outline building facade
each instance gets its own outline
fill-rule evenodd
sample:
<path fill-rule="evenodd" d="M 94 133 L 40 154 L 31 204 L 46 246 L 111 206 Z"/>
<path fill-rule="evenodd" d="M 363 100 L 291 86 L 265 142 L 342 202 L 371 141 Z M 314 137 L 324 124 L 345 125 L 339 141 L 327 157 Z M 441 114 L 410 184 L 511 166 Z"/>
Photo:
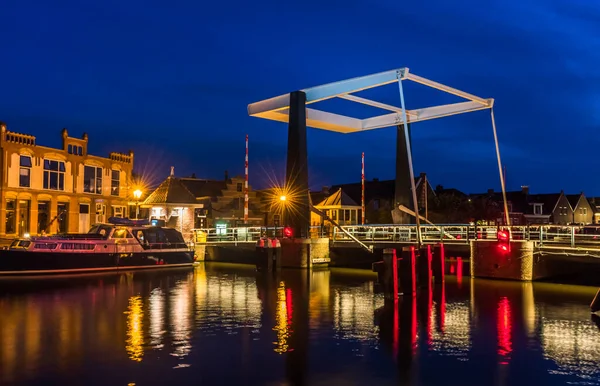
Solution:
<path fill-rule="evenodd" d="M 216 228 L 226 229 L 231 227 L 254 226 L 260 226 L 264 224 L 264 214 L 263 203 L 257 198 L 257 194 L 249 184 L 249 214 L 248 221 L 244 224 L 244 177 L 230 177 L 226 174 L 224 180 L 215 180 L 201 179 L 194 177 L 175 177 L 174 168 L 171 168 L 171 173 L 140 205 L 151 221 L 158 221 L 179 230 L 187 241 L 193 240 L 193 229 Z"/>
<path fill-rule="evenodd" d="M 7 238 L 26 235 L 87 232 L 92 224 L 106 221 L 110 216 L 125 217 L 127 213 L 130 181 L 134 157 L 131 151 L 127 154 L 111 152 L 108 158 L 100 157 L 88 154 L 88 137 L 85 133 L 82 138 L 70 137 L 66 129 L 62 131 L 62 150 L 38 145 L 34 136 L 8 131 L 5 123 L 0 123 L 0 148 L 2 152 L 0 194 L 0 237 Z"/>

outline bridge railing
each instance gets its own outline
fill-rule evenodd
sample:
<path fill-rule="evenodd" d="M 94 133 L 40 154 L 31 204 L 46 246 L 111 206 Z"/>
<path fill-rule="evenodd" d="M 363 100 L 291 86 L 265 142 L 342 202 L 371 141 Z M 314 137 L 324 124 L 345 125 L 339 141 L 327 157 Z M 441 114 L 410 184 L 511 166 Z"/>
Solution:
<path fill-rule="evenodd" d="M 442 225 L 421 225 L 421 238 L 424 243 L 435 243 L 442 242 L 446 243 L 467 244 L 472 240 L 496 240 L 498 230 L 510 230 L 511 240 L 516 241 L 533 241 L 543 245 L 551 245 L 577 247 L 600 246 L 600 226 L 527 225 L 513 226 L 477 226 L 462 224 L 446 224 Z M 195 243 L 236 242 L 255 242 L 264 236 L 283 238 L 283 227 L 233 227 L 230 228 L 193 229 Z M 377 224 L 375 225 L 353 225 L 341 226 L 360 241 L 367 243 L 417 243 L 416 225 L 399 225 Z M 333 227 L 311 226 L 309 234 L 311 238 L 328 237 L 334 242 L 355 242 L 343 232 Z"/>
<path fill-rule="evenodd" d="M 225 228 L 209 228 L 193 229 L 193 243 L 214 243 L 221 242 L 225 243 L 230 242 L 247 243 L 255 242 L 264 236 L 271 238 L 283 238 L 283 231 L 284 227 L 229 227 Z M 330 237 L 330 233 L 327 228 L 319 226 L 314 226 L 310 228 L 309 234 L 311 238 Z"/>

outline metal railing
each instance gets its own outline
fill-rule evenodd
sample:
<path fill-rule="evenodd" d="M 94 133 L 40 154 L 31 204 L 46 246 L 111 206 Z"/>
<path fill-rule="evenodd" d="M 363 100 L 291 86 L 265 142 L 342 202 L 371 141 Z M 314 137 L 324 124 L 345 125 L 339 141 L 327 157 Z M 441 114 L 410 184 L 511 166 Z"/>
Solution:
<path fill-rule="evenodd" d="M 425 244 L 443 243 L 452 244 L 467 244 L 472 240 L 497 240 L 497 230 L 510 230 L 511 241 L 533 241 L 541 245 L 554 245 L 576 247 L 588 247 L 596 245 L 600 248 L 600 226 L 551 225 L 505 226 L 478 226 L 462 224 L 446 224 L 442 225 L 421 225 L 421 241 Z M 365 244 L 390 243 L 417 243 L 416 225 L 375 224 L 377 225 L 353 225 L 340 227 Z M 224 228 L 194 229 L 194 243 L 212 243 L 227 242 L 232 243 L 255 242 L 265 236 L 283 238 L 283 227 L 239 227 L 237 228 Z M 344 232 L 332 227 L 313 226 L 309 228 L 311 238 L 328 237 L 335 243 L 356 242 Z"/>

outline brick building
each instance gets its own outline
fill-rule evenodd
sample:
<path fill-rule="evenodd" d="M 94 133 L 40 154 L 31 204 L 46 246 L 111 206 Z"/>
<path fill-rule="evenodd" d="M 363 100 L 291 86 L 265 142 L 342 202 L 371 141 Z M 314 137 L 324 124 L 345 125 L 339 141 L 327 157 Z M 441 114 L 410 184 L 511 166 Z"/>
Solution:
<path fill-rule="evenodd" d="M 111 152 L 107 158 L 88 154 L 88 137 L 85 133 L 82 138 L 70 137 L 66 129 L 62 130 L 62 148 L 58 149 L 37 145 L 35 136 L 8 131 L 6 125 L 0 122 L 0 146 L 2 153 L 0 208 L 0 237 L 7 238 L 26 235 L 87 232 L 92 223 L 105 222 L 109 216 L 125 217 L 127 213 L 129 188 L 134 157 L 133 152 L 126 154 Z"/>

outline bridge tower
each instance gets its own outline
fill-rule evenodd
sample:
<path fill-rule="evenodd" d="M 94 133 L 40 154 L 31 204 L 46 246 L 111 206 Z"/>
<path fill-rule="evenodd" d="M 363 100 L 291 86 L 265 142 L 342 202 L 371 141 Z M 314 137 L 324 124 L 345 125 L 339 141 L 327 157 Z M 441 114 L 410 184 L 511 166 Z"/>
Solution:
<path fill-rule="evenodd" d="M 306 128 L 309 127 L 337 132 L 345 134 L 389 127 L 397 127 L 397 135 L 395 212 L 401 212 L 396 208 L 401 205 L 412 210 L 418 215 L 416 191 L 412 161 L 409 130 L 412 123 L 481 110 L 492 110 L 495 100 L 482 98 L 424 78 L 410 72 L 408 68 L 401 68 L 374 74 L 340 81 L 297 91 L 250 104 L 247 111 L 250 116 L 288 123 L 288 151 L 286 169 L 286 187 L 294 190 L 294 210 L 286 210 L 287 222 L 294 232 L 294 236 L 301 239 L 309 237 L 310 213 L 311 209 L 308 186 L 307 149 Z M 410 110 L 406 109 L 403 88 L 403 81 L 412 81 L 467 99 L 462 102 Z M 360 119 L 307 107 L 309 105 L 334 98 L 339 98 L 385 110 L 389 113 L 369 118 Z M 387 104 L 364 98 L 355 94 L 365 90 L 395 83 L 399 86 L 400 107 Z M 492 112 L 492 121 L 503 194 L 505 189 L 494 121 Z M 409 223 L 411 218 L 403 212 L 398 216 L 398 223 Z M 420 227 L 416 226 L 417 242 L 421 244 Z M 508 213 L 506 199 L 504 195 L 506 217 L 508 221 Z M 417 216 L 414 221 L 419 225 L 419 220 Z"/>

